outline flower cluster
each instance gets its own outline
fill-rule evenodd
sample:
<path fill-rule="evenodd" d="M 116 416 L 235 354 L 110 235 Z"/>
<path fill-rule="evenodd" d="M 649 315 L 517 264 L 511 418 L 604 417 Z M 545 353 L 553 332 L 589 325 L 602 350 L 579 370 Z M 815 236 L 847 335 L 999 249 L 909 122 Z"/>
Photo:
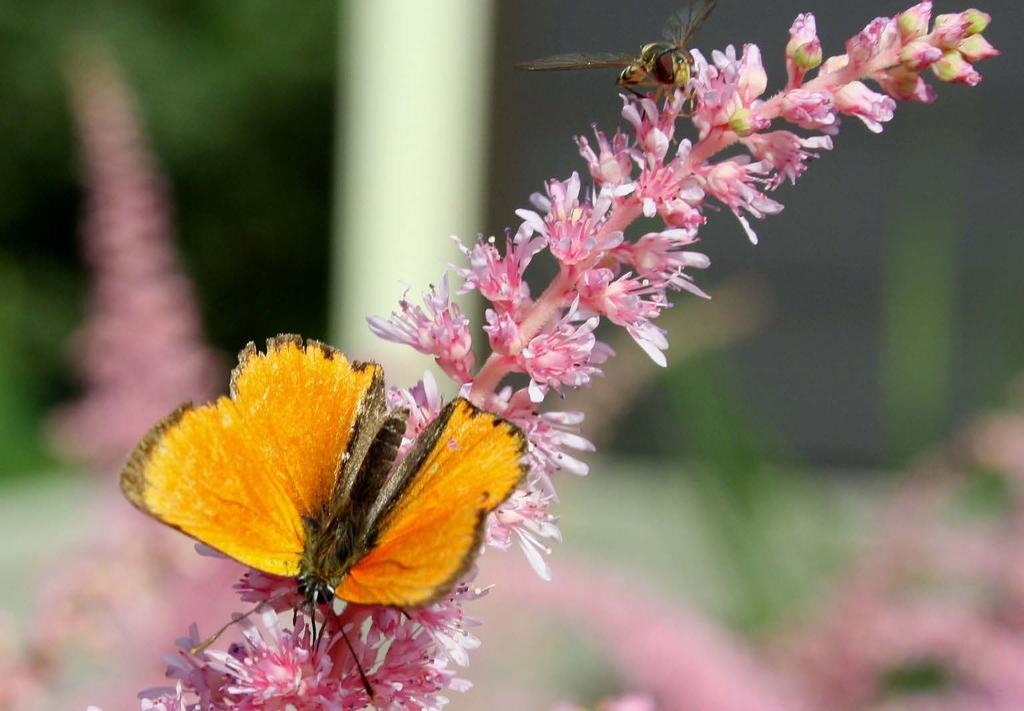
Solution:
<path fill-rule="evenodd" d="M 466 666 L 469 650 L 479 647 L 479 640 L 466 629 L 478 623 L 463 614 L 462 603 L 482 596 L 487 591 L 472 587 L 467 579 L 458 585 L 446 599 L 413 612 L 391 608 L 350 605 L 338 614 L 329 609 L 309 613 L 293 580 L 249 571 L 236 587 L 244 600 L 258 601 L 254 614 L 238 618 L 243 640 L 224 649 L 197 649 L 203 644 L 196 625 L 176 643 L 179 652 L 169 659 L 167 675 L 175 686 L 150 689 L 141 694 L 143 711 L 196 711 L 208 709 L 250 709 L 279 708 L 326 709 L 403 708 L 438 709 L 444 704 L 444 691 L 466 691 L 472 684 L 457 677 L 451 665 Z"/>
<path fill-rule="evenodd" d="M 542 555 L 560 535 L 547 505 L 556 499 L 551 477 L 559 468 L 583 475 L 588 468 L 565 450 L 589 451 L 593 446 L 579 434 L 582 413 L 539 411 L 548 394 L 589 385 L 613 351 L 595 335 L 602 320 L 621 328 L 659 365 L 666 365 L 667 333 L 655 323 L 675 291 L 707 296 L 693 281 L 693 272 L 710 266 L 708 257 L 694 248 L 708 209 L 724 206 L 736 216 L 751 241 L 758 241 L 749 220 L 780 212 L 784 207 L 768 194 L 784 182 L 795 183 L 822 150 L 830 150 L 844 115 L 857 117 L 873 132 L 893 117 L 896 99 L 933 100 L 936 96 L 920 74 L 929 67 L 939 80 L 975 84 L 980 78 L 972 64 L 997 53 L 981 36 L 990 17 L 976 10 L 931 18 L 931 2 L 923 2 L 894 17 L 877 18 L 846 43 L 846 53 L 824 59 L 813 15 L 804 13 L 794 20 L 786 49 L 787 83 L 775 96 L 763 98 L 768 80 L 757 45 L 711 52 L 710 60 L 694 49 L 694 76 L 686 90 L 668 94 L 660 105 L 651 97 L 624 96 L 622 115 L 629 129 L 610 136 L 595 127 L 593 139 L 575 138 L 590 177 L 589 187 L 576 171 L 564 180 L 553 179 L 531 197 L 532 209 L 518 209 L 519 227 L 506 233 L 503 246 L 493 237 L 458 245 L 466 264 L 455 266 L 460 294 L 475 291 L 487 302 L 482 328 L 491 353 L 476 372 L 472 372 L 470 324 L 448 297 L 447 277 L 425 297 L 426 311 L 403 302 L 390 319 L 370 318 L 374 333 L 431 355 L 476 403 L 517 423 L 529 437 L 531 473 L 527 486 L 491 516 L 487 543 L 502 548 L 517 540 L 541 577 L 550 575 Z M 557 276 L 535 297 L 526 278 L 527 267 L 544 254 L 558 265 Z M 690 97 L 694 97 L 696 140 L 676 137 Z M 431 380 L 393 397 L 408 407 L 436 388 Z M 659 219 L 661 227 L 628 240 L 626 230 L 641 217 Z M 507 375 L 523 374 L 528 383 L 517 390 L 503 384 Z M 715 155 L 737 144 L 746 154 L 714 160 Z M 874 82 L 883 92 L 872 91 L 865 82 Z M 422 418 L 413 417 L 410 426 L 414 430 Z M 439 401 L 426 409 L 437 413 Z"/>
<path fill-rule="evenodd" d="M 693 282 L 693 271 L 706 268 L 710 260 L 694 247 L 708 210 L 725 205 L 756 243 L 749 220 L 780 212 L 782 205 L 767 194 L 785 181 L 795 182 L 821 150 L 829 150 L 843 115 L 854 116 L 875 132 L 892 117 L 896 99 L 933 100 L 934 94 L 920 76 L 928 67 L 941 80 L 975 85 L 979 78 L 972 64 L 996 53 L 980 35 L 990 18 L 977 11 L 938 16 L 929 30 L 931 2 L 923 2 L 896 17 L 876 19 L 846 44 L 846 53 L 824 60 L 811 14 L 794 21 L 786 50 L 787 84 L 776 96 L 762 100 L 768 81 L 757 46 L 712 52 L 710 60 L 694 49 L 694 76 L 687 88 L 666 95 L 663 102 L 625 95 L 622 114 L 629 130 L 575 139 L 590 176 L 548 180 L 500 246 L 493 237 L 459 245 L 466 264 L 455 267 L 460 295 L 476 290 L 487 303 L 482 329 L 491 352 L 477 368 L 470 320 L 453 301 L 447 275 L 415 306 L 403 297 L 398 312 L 368 320 L 373 333 L 431 356 L 467 398 L 519 425 L 528 437 L 530 474 L 523 486 L 489 517 L 485 543 L 501 549 L 518 543 L 541 578 L 551 576 L 545 556 L 561 535 L 549 506 L 557 499 L 552 477 L 560 470 L 585 475 L 588 467 L 568 452 L 594 449 L 579 433 L 582 413 L 540 410 L 548 394 L 589 385 L 613 351 L 595 335 L 602 320 L 621 328 L 659 365 L 666 365 L 667 335 L 656 323 L 674 291 L 706 296 Z M 283 611 L 296 605 L 293 583 L 250 572 L 241 588 L 244 598 L 271 604 L 261 613 L 262 627 L 243 620 L 245 643 L 225 651 L 188 652 L 197 641 L 193 634 L 169 671 L 177 686 L 150 696 L 144 709 L 267 708 L 361 708 L 369 703 L 356 662 L 364 669 L 379 708 L 439 708 L 446 690 L 467 688 L 448 666 L 465 663 L 478 640 L 467 632 L 461 602 L 481 594 L 464 583 L 446 600 L 419 612 L 349 606 L 339 614 L 302 614 L 291 629 L 283 629 L 273 608 Z M 442 408 L 440 390 L 429 375 L 419 385 L 390 393 L 390 406 L 409 409 L 406 446 Z M 525 273 L 538 256 L 554 260 L 558 274 L 537 294 Z M 693 98 L 696 139 L 677 138 L 677 128 Z M 631 238 L 626 232 L 640 218 L 657 219 L 659 228 Z M 710 160 L 727 148 L 738 145 L 748 154 Z M 325 628 L 317 643 L 307 628 L 311 623 Z M 811 134 L 772 128 L 777 120 Z M 512 374 L 523 378 L 519 387 L 504 382 Z M 884 93 L 867 88 L 873 81 Z"/>

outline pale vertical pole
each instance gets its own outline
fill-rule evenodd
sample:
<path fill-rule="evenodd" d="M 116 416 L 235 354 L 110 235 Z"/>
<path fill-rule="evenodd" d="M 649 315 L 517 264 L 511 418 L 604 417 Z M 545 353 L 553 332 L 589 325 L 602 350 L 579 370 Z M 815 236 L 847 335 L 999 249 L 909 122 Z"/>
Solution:
<path fill-rule="evenodd" d="M 346 0 L 340 5 L 338 130 L 331 302 L 332 341 L 353 357 L 378 360 L 387 367 L 389 381 L 409 383 L 419 377 L 430 362 L 407 348 L 377 340 L 367 329 L 365 318 L 373 314 L 387 315 L 395 308 L 407 282 L 415 299 L 459 256 L 449 236 L 453 234 L 471 238 L 485 227 L 481 223 L 490 74 L 491 0 Z"/>

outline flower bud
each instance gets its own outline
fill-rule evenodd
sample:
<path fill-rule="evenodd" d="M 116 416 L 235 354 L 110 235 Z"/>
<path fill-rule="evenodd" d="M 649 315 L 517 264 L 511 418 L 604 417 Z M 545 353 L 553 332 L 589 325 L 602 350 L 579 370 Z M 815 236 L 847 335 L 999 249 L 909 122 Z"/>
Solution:
<path fill-rule="evenodd" d="M 822 51 L 820 41 L 817 36 L 814 16 L 808 13 L 798 15 L 790 29 L 790 39 L 785 50 L 787 70 L 789 77 L 790 85 L 796 87 L 801 85 L 804 73 L 819 66 L 822 60 Z"/>
<path fill-rule="evenodd" d="M 970 34 L 971 21 L 962 13 L 953 13 L 936 16 L 933 29 L 934 43 L 941 48 L 945 50 L 954 48 Z"/>
<path fill-rule="evenodd" d="M 729 128 L 742 138 L 751 135 L 755 130 L 754 125 L 751 119 L 751 113 L 749 109 L 745 108 L 740 108 L 731 115 L 728 122 Z"/>
<path fill-rule="evenodd" d="M 967 35 L 975 35 L 981 33 L 987 28 L 991 21 L 991 15 L 976 9 L 972 8 L 963 12 L 962 14 L 968 26 L 967 31 Z"/>
<path fill-rule="evenodd" d="M 969 62 L 965 60 L 959 51 L 952 50 L 945 53 L 942 58 L 931 66 L 932 71 L 939 80 L 946 82 L 961 83 L 973 86 L 980 82 L 981 76 Z"/>
<path fill-rule="evenodd" d="M 942 50 L 924 41 L 912 41 L 903 48 L 900 53 L 900 60 L 903 66 L 912 71 L 921 71 L 940 59 L 943 55 Z"/>
<path fill-rule="evenodd" d="M 995 56 L 999 55 L 999 51 L 992 46 L 981 34 L 975 34 L 963 40 L 957 48 L 965 60 L 974 63 Z"/>
<path fill-rule="evenodd" d="M 929 21 L 933 4 L 929 1 L 920 3 L 900 14 L 897 21 L 901 37 L 905 42 L 914 40 L 927 34 Z"/>

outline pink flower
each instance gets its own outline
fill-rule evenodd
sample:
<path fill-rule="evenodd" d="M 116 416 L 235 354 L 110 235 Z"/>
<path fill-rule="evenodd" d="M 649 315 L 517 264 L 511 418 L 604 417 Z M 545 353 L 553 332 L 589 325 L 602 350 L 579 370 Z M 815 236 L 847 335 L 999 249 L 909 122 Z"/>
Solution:
<path fill-rule="evenodd" d="M 439 288 L 433 286 L 424 298 L 426 309 L 411 305 L 405 297 L 400 301 L 401 314 L 393 312 L 388 321 L 376 315 L 368 319 L 369 326 L 376 335 L 386 340 L 409 345 L 422 353 L 434 356 L 442 369 L 450 376 L 461 382 L 469 381 L 474 362 L 468 319 L 462 313 L 457 304 L 451 303 L 447 275 L 442 278 Z"/>
<path fill-rule="evenodd" d="M 896 67 L 896 68 L 875 74 L 874 78 L 888 95 L 898 100 L 912 100 L 924 103 L 931 103 L 938 97 L 935 89 L 925 82 L 919 73 L 909 70 L 904 67 Z"/>
<path fill-rule="evenodd" d="M 242 601 L 253 603 L 263 603 L 275 610 L 281 612 L 298 608 L 305 604 L 305 596 L 299 591 L 296 579 L 291 577 L 281 577 L 253 569 L 249 569 L 244 573 L 239 581 L 235 584 L 234 588 Z"/>
<path fill-rule="evenodd" d="M 900 60 L 904 68 L 913 72 L 918 72 L 930 66 L 944 55 L 942 50 L 928 42 L 922 41 L 913 41 L 904 46 L 900 53 Z"/>
<path fill-rule="evenodd" d="M 589 383 L 592 376 L 600 374 L 600 370 L 590 363 L 596 340 L 593 334 L 600 319 L 594 316 L 579 323 L 576 315 L 578 307 L 574 304 L 551 331 L 534 336 L 519 355 L 524 370 L 531 378 L 529 389 L 532 399 L 536 402 L 542 401 L 549 387 L 559 392 L 563 386 L 578 388 Z"/>
<path fill-rule="evenodd" d="M 621 114 L 634 128 L 637 147 L 647 159 L 649 165 L 661 164 L 667 154 L 674 135 L 677 119 L 682 110 L 685 100 L 682 92 L 677 91 L 667 97 L 663 106 L 660 110 L 657 104 L 649 98 L 634 100 L 630 97 L 623 96 L 624 107 Z"/>
<path fill-rule="evenodd" d="M 444 402 L 437 383 L 432 373 L 426 371 L 422 379 L 413 387 L 408 389 L 394 388 L 388 391 L 388 405 L 391 410 L 404 409 L 408 412 L 407 425 L 399 455 L 403 454 L 429 423 L 437 417 L 443 406 Z"/>
<path fill-rule="evenodd" d="M 557 518 L 548 511 L 554 495 L 543 493 L 537 486 L 516 492 L 492 514 L 488 522 L 487 535 L 487 544 L 502 549 L 508 549 L 514 541 L 518 543 L 534 571 L 544 580 L 551 580 L 551 571 L 544 556 L 552 554 L 549 542 L 561 542 L 561 534 L 557 526 Z"/>
<path fill-rule="evenodd" d="M 651 320 L 657 317 L 662 309 L 668 306 L 664 285 L 657 285 L 645 278 L 636 278 L 627 273 L 616 278 L 612 269 L 598 268 L 584 273 L 578 282 L 581 304 L 588 309 L 606 317 L 612 322 L 623 327 L 655 362 L 663 367 L 668 363 L 662 351 L 669 345 L 659 329 L 652 329 Z"/>
<path fill-rule="evenodd" d="M 486 324 L 482 329 L 487 333 L 491 349 L 496 353 L 510 355 L 515 353 L 521 343 L 521 334 L 518 321 L 509 312 L 500 312 L 488 308 L 485 313 Z"/>
<path fill-rule="evenodd" d="M 229 678 L 223 692 L 244 699 L 253 705 L 273 699 L 295 699 L 333 694 L 336 683 L 330 680 L 332 666 L 331 657 L 312 647 L 312 635 L 304 625 L 296 630 L 286 630 L 279 626 L 277 613 L 268 608 L 258 614 L 263 629 L 247 618 L 239 622 L 246 644 L 234 644 L 228 652 L 209 650 L 205 653 L 210 669 Z M 326 649 L 335 640 L 321 640 L 320 648 Z"/>
<path fill-rule="evenodd" d="M 892 98 L 873 91 L 860 81 L 854 81 L 844 86 L 835 94 L 836 106 L 841 113 L 856 116 L 874 133 L 882 132 L 882 124 L 892 119 L 895 109 L 895 102 Z"/>
<path fill-rule="evenodd" d="M 546 186 L 546 196 L 535 193 L 530 197 L 534 205 L 545 212 L 545 218 L 531 210 L 517 210 L 516 214 L 524 220 L 523 229 L 526 235 L 538 233 L 547 237 L 547 245 L 551 252 L 562 264 L 573 265 L 588 258 L 595 252 L 609 249 L 622 241 L 622 231 L 603 233 L 601 226 L 612 204 L 611 194 L 603 190 L 593 203 L 579 200 L 580 180 L 578 173 L 574 172 L 567 181 L 550 180 Z"/>
<path fill-rule="evenodd" d="M 746 218 L 741 214 L 741 210 L 749 213 L 758 218 L 762 218 L 768 214 L 776 214 L 784 208 L 781 204 L 769 198 L 753 186 L 756 182 L 769 183 L 770 179 L 759 177 L 771 172 L 772 166 L 766 161 L 750 162 L 746 155 L 735 159 L 724 160 L 717 164 L 710 165 L 697 172 L 704 178 L 704 190 L 727 206 L 737 218 L 752 243 L 757 244 L 757 237 Z"/>
<path fill-rule="evenodd" d="M 606 135 L 594 126 L 594 130 L 599 150 L 596 154 L 585 137 L 577 135 L 576 140 L 580 154 L 587 163 L 591 176 L 599 186 L 608 185 L 614 188 L 630 183 L 633 163 L 628 137 L 618 130 L 610 142 Z"/>
<path fill-rule="evenodd" d="M 816 32 L 816 25 L 814 16 L 810 13 L 797 15 L 790 29 L 790 39 L 785 49 L 786 63 L 789 89 L 801 87 L 806 72 L 819 66 L 822 60 L 822 48 Z"/>
<path fill-rule="evenodd" d="M 647 233 L 634 243 L 625 243 L 614 250 L 614 256 L 624 263 L 629 265 L 639 274 L 654 283 L 673 290 L 684 290 L 704 298 L 710 298 L 694 284 L 690 276 L 684 273 L 686 268 L 705 269 L 710 265 L 710 260 L 705 254 L 684 249 L 697 241 L 696 232 L 682 229 L 669 229 L 659 232 Z"/>
<path fill-rule="evenodd" d="M 793 90 L 784 94 L 780 102 L 780 114 L 786 120 L 802 128 L 816 130 L 831 133 L 837 132 L 836 124 L 838 120 L 835 113 L 835 101 L 832 93 L 825 91 L 811 92 L 803 90 Z"/>
<path fill-rule="evenodd" d="M 476 600 L 486 595 L 491 588 L 475 588 L 470 582 L 477 575 L 475 569 L 442 600 L 427 607 L 409 612 L 411 619 L 422 626 L 448 658 L 457 665 L 465 667 L 469 664 L 469 652 L 481 646 L 480 640 L 465 628 L 481 625 L 479 621 L 465 614 L 462 606 L 464 602 Z"/>
<path fill-rule="evenodd" d="M 885 52 L 892 50 L 900 45 L 901 39 L 897 22 L 891 18 L 880 17 L 873 20 L 859 33 L 847 41 L 846 45 L 848 61 L 848 66 L 861 67 Z"/>
<path fill-rule="evenodd" d="M 564 469 L 576 475 L 585 475 L 589 472 L 587 464 L 568 454 L 566 448 L 582 451 L 594 451 L 594 445 L 579 434 L 584 415 L 580 412 L 538 412 L 526 389 L 514 391 L 510 388 L 504 388 L 491 400 L 494 406 L 503 416 L 519 426 L 527 436 L 532 473 L 537 476 L 543 492 L 554 497 L 554 490 L 550 483 L 550 475 L 559 470 Z"/>
<path fill-rule="evenodd" d="M 479 238 L 473 247 L 466 247 L 456 238 L 456 243 L 469 262 L 469 268 L 456 267 L 458 275 L 465 280 L 457 293 L 464 294 L 476 289 L 484 298 L 503 309 L 514 310 L 530 301 L 530 290 L 522 276 L 533 257 L 546 246 L 542 238 L 532 239 L 527 232 L 521 232 L 510 238 L 506 235 L 505 256 L 501 256 L 494 245 L 494 236 L 485 241 Z"/>
<path fill-rule="evenodd" d="M 807 161 L 819 157 L 818 153 L 811 152 L 811 150 L 832 150 L 832 142 L 829 136 L 817 136 L 803 139 L 790 131 L 776 131 L 757 134 L 742 140 L 754 157 L 771 165 L 776 172 L 775 176 L 769 183 L 769 187 L 773 189 L 787 179 L 794 185 L 796 180 L 807 168 Z"/>
<path fill-rule="evenodd" d="M 750 110 L 758 105 L 757 100 L 766 88 L 767 76 L 762 63 L 759 47 L 752 44 L 746 44 L 741 57 L 737 59 L 734 46 L 729 45 L 724 52 L 716 50 L 712 53 L 713 64 L 709 64 L 697 50 L 692 51 L 695 63 L 694 86 L 700 97 L 699 107 L 692 119 L 701 139 L 706 138 L 715 127 L 727 127 L 741 135 L 748 135 L 752 132 L 766 128 L 769 124 L 768 119 Z"/>

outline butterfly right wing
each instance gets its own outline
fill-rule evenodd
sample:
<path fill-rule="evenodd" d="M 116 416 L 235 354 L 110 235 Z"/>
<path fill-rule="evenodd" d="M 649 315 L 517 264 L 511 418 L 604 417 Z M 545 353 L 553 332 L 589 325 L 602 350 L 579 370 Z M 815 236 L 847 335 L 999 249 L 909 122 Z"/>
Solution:
<path fill-rule="evenodd" d="M 526 448 L 526 437 L 515 425 L 460 398 L 452 401 L 421 435 L 380 492 L 368 516 L 371 536 L 366 554 L 345 574 L 335 592 L 340 598 L 353 603 L 415 607 L 425 605 L 446 594 L 471 565 L 480 548 L 486 516 L 512 493 L 526 474 L 523 458 Z"/>
<path fill-rule="evenodd" d="M 551 56 L 528 62 L 516 64 L 514 68 L 530 71 L 555 71 L 612 67 L 619 68 L 628 66 L 636 62 L 635 58 L 626 54 L 604 53 L 569 53 Z"/>

